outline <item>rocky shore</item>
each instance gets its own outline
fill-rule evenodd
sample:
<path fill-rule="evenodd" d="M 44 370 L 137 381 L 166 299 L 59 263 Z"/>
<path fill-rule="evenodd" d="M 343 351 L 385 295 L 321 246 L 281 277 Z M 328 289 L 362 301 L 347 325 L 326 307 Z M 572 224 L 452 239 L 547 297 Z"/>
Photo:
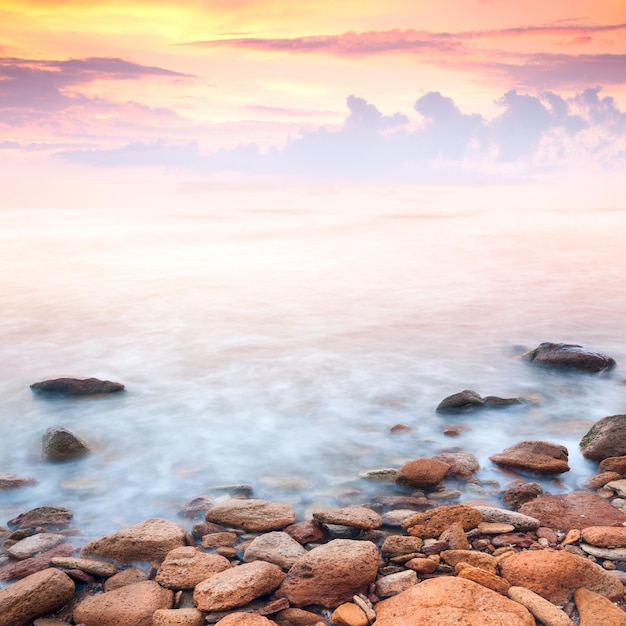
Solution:
<path fill-rule="evenodd" d="M 470 452 L 461 450 L 410 460 L 398 468 L 376 468 L 361 478 L 375 481 L 376 490 L 366 500 L 332 508 L 314 508 L 299 518 L 291 503 L 261 499 L 248 487 L 235 484 L 220 494 L 204 494 L 181 506 L 180 521 L 153 517 L 102 537 L 91 537 L 73 526 L 73 512 L 60 506 L 42 506 L 20 514 L 0 527 L 0 626 L 200 626 L 204 624 L 255 626 L 501 626 L 626 626 L 626 415 L 610 415 L 596 422 L 580 441 L 580 452 L 598 468 L 577 492 L 550 494 L 532 476 L 554 477 L 569 470 L 566 447 L 546 441 L 522 441 L 492 456 L 489 461 L 511 474 L 509 484 L 497 492 L 496 501 L 452 489 L 449 484 L 475 485 L 479 464 Z M 542 344 L 524 357 L 541 367 L 563 367 L 595 375 L 615 365 L 614 360 L 569 344 Z M 441 401 L 438 411 L 472 411 L 523 403 L 531 399 L 484 397 L 468 389 Z M 42 453 L 54 462 L 89 454 L 89 443 L 75 440 L 70 432 L 60 429 L 45 434 Z M 35 393 L 71 394 L 72 381 L 64 378 L 62 383 L 36 384 Z M 29 478 L 0 473 L 0 490 L 27 487 Z M 123 386 L 88 379 L 94 394 L 120 392 Z M 85 382 L 76 386 L 77 394 L 86 394 Z"/>

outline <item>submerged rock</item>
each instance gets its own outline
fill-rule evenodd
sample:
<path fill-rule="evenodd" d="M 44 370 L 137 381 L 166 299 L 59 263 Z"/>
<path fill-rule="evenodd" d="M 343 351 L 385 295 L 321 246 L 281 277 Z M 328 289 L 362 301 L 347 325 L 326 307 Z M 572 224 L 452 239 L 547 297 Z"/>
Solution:
<path fill-rule="evenodd" d="M 74 514 L 70 510 L 63 507 L 47 506 L 41 506 L 30 510 L 17 516 L 6 523 L 11 529 L 20 528 L 33 528 L 42 526 L 51 529 L 60 529 L 69 527 Z"/>
<path fill-rule="evenodd" d="M 34 383 L 30 385 L 31 390 L 38 394 L 68 396 L 82 396 L 101 395 L 122 392 L 125 388 L 123 384 L 106 380 L 102 380 L 95 378 L 81 378 L 61 377 L 63 378 L 51 379 Z"/>
<path fill-rule="evenodd" d="M 0 472 L 0 491 L 14 489 L 36 484 L 37 481 L 35 479 L 28 477 L 24 477 L 18 476 L 14 474 L 5 472 Z"/>
<path fill-rule="evenodd" d="M 550 367 L 591 372 L 599 372 L 612 368 L 616 363 L 613 358 L 591 351 L 585 349 L 581 346 L 576 344 L 569 344 L 544 342 L 534 349 L 524 354 L 524 358 L 536 364 Z"/>
<path fill-rule="evenodd" d="M 612 457 L 618 457 L 626 455 L 626 415 L 615 415 L 605 417 L 596 422 L 584 436 L 579 445 L 582 453 L 585 458 L 596 461 L 600 461 Z"/>
<path fill-rule="evenodd" d="M 60 426 L 52 426 L 45 431 L 42 440 L 42 450 L 45 457 L 51 461 L 60 462 L 74 460 L 85 456 L 91 452 L 91 446 L 77 435 L 65 428 Z"/>

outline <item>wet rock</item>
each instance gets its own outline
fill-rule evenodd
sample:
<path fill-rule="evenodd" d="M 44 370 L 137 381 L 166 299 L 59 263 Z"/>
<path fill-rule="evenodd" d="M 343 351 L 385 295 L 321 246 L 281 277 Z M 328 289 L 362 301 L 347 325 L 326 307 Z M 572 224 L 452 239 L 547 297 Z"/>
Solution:
<path fill-rule="evenodd" d="M 56 569 L 49 568 L 24 578 L 10 586 L 0 589 L 0 625 L 5 626 L 27 626 L 35 619 L 57 610 L 72 598 L 75 590 L 75 586 L 71 579 L 64 573 Z"/>
<path fill-rule="evenodd" d="M 570 553 L 564 550 L 545 549 L 524 551 L 511 555 L 500 564 L 501 575 L 513 585 L 528 588 L 553 603 L 559 605 L 565 604 L 572 596 L 575 590 L 582 586 L 613 599 L 621 598 L 625 592 L 622 583 L 601 567 L 585 558 Z"/>
<path fill-rule="evenodd" d="M 477 393 L 471 390 L 463 390 L 463 391 L 453 394 L 443 399 L 436 408 L 437 411 L 442 412 L 455 412 L 483 406 L 484 402 L 483 398 Z"/>
<path fill-rule="evenodd" d="M 596 494 L 591 492 L 573 492 L 566 494 L 541 496 L 532 501 L 520 506 L 520 512 L 540 520 L 542 526 L 546 526 L 556 530 L 566 532 L 571 529 L 580 529 L 592 526 L 609 526 L 626 522 L 626 515 Z"/>
<path fill-rule="evenodd" d="M 461 523 L 462 527 L 466 531 L 476 528 L 483 519 L 482 514 L 476 508 L 460 505 L 450 505 L 438 507 L 423 513 L 416 513 L 403 521 L 402 526 L 409 535 L 424 538 L 438 538 L 444 530 L 456 522 Z"/>
<path fill-rule="evenodd" d="M 255 499 L 244 500 L 236 499 L 230 499 L 208 510 L 205 517 L 206 521 L 243 529 L 250 532 L 264 532 L 272 530 L 281 530 L 295 522 L 295 513 L 292 506 L 284 504 Z"/>
<path fill-rule="evenodd" d="M 15 580 L 22 579 L 35 573 L 50 568 L 51 564 L 52 558 L 59 556 L 70 556 L 74 551 L 74 547 L 64 543 L 42 553 L 36 556 L 18 561 L 14 561 L 7 564 L 0 568 L 0 580 L 9 582 Z"/>
<path fill-rule="evenodd" d="M 526 483 L 518 487 L 514 487 L 507 490 L 502 494 L 502 499 L 503 503 L 515 509 L 517 509 L 523 504 L 534 499 L 543 493 L 543 489 L 539 483 Z"/>
<path fill-rule="evenodd" d="M 446 475 L 450 467 L 447 463 L 430 458 L 421 458 L 410 461 L 402 466 L 398 471 L 395 478 L 397 484 L 415 487 L 433 487 L 440 483 Z"/>
<path fill-rule="evenodd" d="M 622 526 L 618 527 L 593 526 L 582 529 L 581 536 L 585 542 L 594 546 L 605 548 L 626 548 L 626 527 Z"/>
<path fill-rule="evenodd" d="M 299 607 L 318 605 L 333 609 L 343 603 L 351 600 L 352 596 L 367 589 L 376 577 L 378 567 L 379 555 L 377 547 L 372 542 L 343 539 L 336 539 L 315 548 L 298 559 L 291 568 L 275 595 L 287 598 L 292 606 Z"/>
<path fill-rule="evenodd" d="M 275 626 L 275 622 L 263 616 L 249 613 L 240 612 L 236 612 L 225 617 L 218 621 L 215 626 Z"/>
<path fill-rule="evenodd" d="M 572 626 L 572 621 L 565 612 L 544 598 L 530 590 L 523 587 L 517 587 L 513 586 L 508 589 L 508 594 L 510 598 L 524 606 L 545 626 Z"/>
<path fill-rule="evenodd" d="M 615 472 L 623 476 L 626 475 L 626 456 L 619 456 L 615 457 L 609 457 L 605 458 L 600 462 L 599 469 L 603 472 Z"/>
<path fill-rule="evenodd" d="M 158 569 L 155 580 L 164 587 L 171 589 L 192 589 L 199 583 L 216 573 L 229 569 L 231 565 L 227 558 L 214 554 L 208 554 L 190 546 L 175 548 L 168 552 L 163 562 Z"/>
<path fill-rule="evenodd" d="M 254 599 L 270 594 L 279 586 L 286 576 L 278 565 L 259 561 L 254 562 L 236 566 L 213 575 L 195 586 L 193 596 L 194 602 L 199 610 L 207 612 L 228 610 L 245 606 Z"/>
<path fill-rule="evenodd" d="M 596 461 L 602 461 L 610 457 L 615 457 L 626 456 L 626 415 L 619 414 L 605 417 L 596 422 L 583 437 L 579 445 L 582 453 L 585 458 Z"/>
<path fill-rule="evenodd" d="M 102 380 L 95 378 L 79 378 L 61 377 L 63 378 L 51 379 L 34 383 L 30 385 L 31 390 L 37 394 L 67 396 L 85 396 L 102 395 L 120 392 L 125 388 L 123 384 L 106 380 Z"/>
<path fill-rule="evenodd" d="M 36 484 L 36 480 L 29 477 L 21 477 L 11 473 L 4 472 L 0 472 L 0 491 L 15 489 Z"/>
<path fill-rule="evenodd" d="M 600 489 L 606 485 L 606 484 L 616 480 L 619 480 L 623 477 L 619 473 L 610 471 L 606 471 L 587 478 L 583 482 L 583 487 L 587 489 L 594 490 Z"/>
<path fill-rule="evenodd" d="M 533 530 L 538 528 L 541 524 L 538 518 L 522 513 L 485 505 L 475 505 L 474 508 L 482 514 L 483 521 L 493 523 L 503 523 L 512 525 L 516 530 Z"/>
<path fill-rule="evenodd" d="M 203 517 L 207 509 L 213 506 L 213 501 L 207 496 L 199 496 L 186 503 L 179 512 L 180 516 L 192 519 L 196 518 Z"/>
<path fill-rule="evenodd" d="M 611 602 L 604 596 L 584 588 L 578 588 L 574 594 L 574 598 L 580 617 L 580 622 L 582 626 L 626 626 L 626 612 Z"/>
<path fill-rule="evenodd" d="M 152 626 L 204 626 L 205 622 L 203 613 L 197 609 L 193 608 L 184 608 L 180 609 L 159 609 L 153 614 L 152 621 Z"/>
<path fill-rule="evenodd" d="M 474 473 L 480 469 L 478 461 L 474 455 L 468 452 L 461 451 L 452 453 L 441 453 L 431 458 L 440 461 L 449 465 L 449 470 L 445 476 L 458 479 L 463 479 L 471 477 Z"/>
<path fill-rule="evenodd" d="M 179 525 L 168 520 L 157 518 L 152 518 L 106 536 L 92 541 L 85 545 L 82 551 L 82 556 L 99 556 L 123 563 L 142 561 L 162 561 L 170 550 L 185 545 L 187 534 Z"/>
<path fill-rule="evenodd" d="M 244 553 L 243 560 L 249 562 L 260 560 L 275 564 L 285 570 L 290 569 L 297 559 L 307 552 L 302 545 L 285 532 L 279 531 L 273 531 L 261 535 L 255 538 L 247 547 Z"/>
<path fill-rule="evenodd" d="M 92 575 L 103 578 L 109 578 L 117 573 L 116 567 L 111 563 L 75 557 L 53 557 L 51 560 L 51 565 L 66 569 L 80 570 Z"/>
<path fill-rule="evenodd" d="M 568 344 L 544 342 L 534 349 L 524 354 L 524 358 L 535 364 L 554 368 L 592 372 L 599 372 L 612 368 L 616 364 L 614 359 L 596 352 L 590 351 L 577 344 Z"/>
<path fill-rule="evenodd" d="M 412 586 L 418 582 L 417 574 L 412 570 L 406 570 L 378 578 L 376 582 L 376 595 L 380 598 L 387 598 L 398 594 Z"/>
<path fill-rule="evenodd" d="M 65 541 L 66 536 L 52 533 L 37 533 L 21 540 L 8 548 L 7 553 L 13 558 L 21 560 L 29 558 L 54 547 Z"/>
<path fill-rule="evenodd" d="M 315 511 L 312 515 L 313 519 L 319 523 L 341 525 L 359 529 L 368 530 L 379 528 L 382 524 L 381 516 L 371 509 L 360 506 L 350 506 L 338 509 L 331 509 L 320 511 Z"/>
<path fill-rule="evenodd" d="M 568 451 L 564 446 L 542 441 L 523 441 L 507 448 L 503 451 L 488 457 L 492 462 L 500 466 L 543 474 L 548 473 L 561 473 L 569 471 L 568 458 Z"/>
<path fill-rule="evenodd" d="M 42 449 L 44 457 L 51 461 L 60 462 L 74 460 L 85 456 L 90 453 L 91 449 L 90 445 L 81 438 L 64 427 L 58 426 L 52 426 L 46 430 L 43 436 L 42 443 Z"/>
<path fill-rule="evenodd" d="M 69 510 L 63 507 L 45 506 L 41 506 L 33 509 L 19 515 L 15 518 L 6 522 L 10 529 L 44 527 L 50 529 L 63 529 L 69 527 L 74 514 Z"/>
<path fill-rule="evenodd" d="M 376 604 L 375 609 L 377 617 L 376 626 L 458 626 L 472 625 L 489 626 L 535 626 L 535 621 L 531 614 L 521 605 L 503 596 L 472 581 L 456 577 L 444 576 L 424 581 L 391 598 L 386 599 Z"/>
<path fill-rule="evenodd" d="M 172 607 L 174 595 L 172 591 L 165 589 L 154 581 L 144 581 L 121 587 L 112 591 L 91 596 L 82 601 L 74 610 L 74 620 L 77 624 L 81 623 L 85 626 L 119 626 L 123 624 L 127 626 L 152 626 L 152 616 L 158 609 L 168 609 Z"/>

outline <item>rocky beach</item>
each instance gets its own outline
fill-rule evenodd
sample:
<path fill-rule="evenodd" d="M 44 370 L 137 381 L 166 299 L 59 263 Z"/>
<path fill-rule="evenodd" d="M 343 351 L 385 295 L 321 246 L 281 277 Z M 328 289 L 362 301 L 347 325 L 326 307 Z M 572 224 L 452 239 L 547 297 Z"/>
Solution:
<path fill-rule="evenodd" d="M 369 486 L 340 492 L 333 507 L 298 504 L 259 497 L 248 484 L 225 485 L 182 503 L 176 519 L 157 518 L 148 510 L 143 521 L 96 537 L 75 526 L 73 512 L 55 502 L 20 513 L 0 527 L 0 626 L 120 626 L 199 626 L 205 624 L 256 626 L 369 626 L 494 625 L 601 626 L 626 624 L 624 589 L 626 576 L 626 415 L 616 414 L 597 420 L 580 439 L 578 448 L 593 469 L 576 489 L 564 490 L 560 478 L 569 471 L 569 449 L 555 441 L 521 440 L 488 458 L 502 474 L 501 482 L 479 480 L 480 463 L 471 451 L 453 446 L 439 454 L 408 459 L 400 467 L 374 468 L 354 478 Z M 575 344 L 543 343 L 521 356 L 529 365 L 547 373 L 560 369 L 587 381 L 615 369 L 615 359 Z M 460 426 L 447 426 L 452 441 L 476 412 L 497 410 L 505 419 L 509 411 L 539 402 L 538 398 L 486 396 L 467 389 L 442 399 L 435 411 L 466 419 Z M 129 393 L 122 384 L 104 380 L 62 378 L 33 383 L 31 392 L 58 403 L 80 395 L 97 401 L 108 394 Z M 91 444 L 60 425 L 42 433 L 42 454 L 49 463 L 69 463 L 91 454 Z M 28 489 L 34 478 L 6 473 L 0 475 L 1 491 Z M 391 431 L 407 434 L 412 426 L 398 423 Z"/>

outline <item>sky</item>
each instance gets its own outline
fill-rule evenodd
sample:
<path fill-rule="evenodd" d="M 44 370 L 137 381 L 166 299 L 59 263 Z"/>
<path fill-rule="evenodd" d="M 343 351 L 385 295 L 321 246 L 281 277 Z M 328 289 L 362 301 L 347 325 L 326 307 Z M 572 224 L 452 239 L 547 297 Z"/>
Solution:
<path fill-rule="evenodd" d="M 528 203 L 603 209 L 626 208 L 626 21 L 626 0 L 439 0 L 347 0 L 343 2 L 267 0 L 89 0 L 0 0 L 0 158 L 1 208 L 202 207 L 234 197 L 239 202 L 307 202 L 312 205 L 357 189 L 370 203 L 401 196 L 409 204 L 431 192 L 461 201 L 503 204 Z"/>

